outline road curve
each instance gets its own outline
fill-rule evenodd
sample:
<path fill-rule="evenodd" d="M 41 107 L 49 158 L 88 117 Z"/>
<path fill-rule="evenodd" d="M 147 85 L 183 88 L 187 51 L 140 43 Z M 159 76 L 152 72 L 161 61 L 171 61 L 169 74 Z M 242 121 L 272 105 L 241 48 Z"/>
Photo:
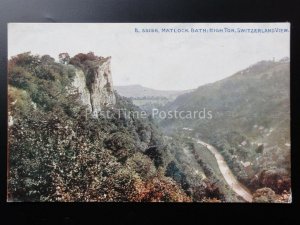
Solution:
<path fill-rule="evenodd" d="M 250 192 L 239 182 L 233 174 L 225 161 L 223 157 L 217 150 L 217 149 L 210 145 L 200 140 L 194 139 L 198 142 L 197 143 L 204 145 L 206 148 L 210 150 L 210 151 L 215 157 L 217 161 L 218 166 L 224 178 L 227 183 L 233 190 L 235 192 L 240 196 L 246 201 L 248 202 L 252 202 L 252 196 Z"/>

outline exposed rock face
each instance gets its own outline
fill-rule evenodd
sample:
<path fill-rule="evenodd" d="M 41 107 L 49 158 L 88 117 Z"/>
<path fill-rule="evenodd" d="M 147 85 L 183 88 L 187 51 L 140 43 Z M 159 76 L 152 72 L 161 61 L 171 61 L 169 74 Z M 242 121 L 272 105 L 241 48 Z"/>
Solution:
<path fill-rule="evenodd" d="M 95 66 L 87 72 L 77 67 L 76 66 L 75 71 L 76 75 L 73 82 L 73 85 L 78 91 L 81 95 L 81 100 L 83 104 L 87 105 L 89 110 L 92 112 L 95 117 L 97 117 L 99 112 L 103 109 L 112 107 L 116 104 L 116 99 L 114 94 L 113 85 L 110 66 L 111 57 L 107 58 L 102 58 L 101 60 L 95 61 Z"/>
<path fill-rule="evenodd" d="M 89 111 L 90 110 L 92 113 L 92 109 L 91 102 L 90 93 L 86 85 L 86 78 L 84 73 L 81 69 L 75 68 L 75 74 L 76 74 L 74 78 L 73 85 L 77 90 L 80 94 L 81 101 L 86 105 L 87 105 Z"/>

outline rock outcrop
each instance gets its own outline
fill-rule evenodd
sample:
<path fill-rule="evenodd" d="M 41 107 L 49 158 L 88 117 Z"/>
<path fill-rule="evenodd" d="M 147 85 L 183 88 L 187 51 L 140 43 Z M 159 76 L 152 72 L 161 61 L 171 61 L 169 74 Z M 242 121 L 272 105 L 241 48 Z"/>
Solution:
<path fill-rule="evenodd" d="M 75 75 L 74 80 L 72 84 L 77 90 L 80 95 L 80 98 L 83 104 L 85 104 L 92 113 L 92 109 L 91 102 L 90 93 L 87 87 L 86 82 L 86 78 L 84 73 L 82 69 L 77 68 L 73 68 L 75 69 Z"/>
<path fill-rule="evenodd" d="M 87 70 L 77 67 L 75 67 L 75 77 L 72 85 L 76 88 L 80 95 L 82 103 L 86 105 L 92 114 L 96 117 L 98 116 L 99 112 L 105 108 L 110 108 L 114 106 L 116 102 L 116 99 L 114 94 L 112 77 L 111 72 L 110 66 L 111 60 L 111 57 L 101 58 L 98 60 L 93 61 L 93 66 Z"/>

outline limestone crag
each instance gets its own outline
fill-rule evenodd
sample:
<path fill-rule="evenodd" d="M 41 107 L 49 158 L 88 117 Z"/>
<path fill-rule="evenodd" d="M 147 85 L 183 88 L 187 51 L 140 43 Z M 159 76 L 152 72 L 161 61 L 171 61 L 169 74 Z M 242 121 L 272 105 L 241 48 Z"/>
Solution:
<path fill-rule="evenodd" d="M 92 111 L 91 101 L 90 94 L 90 93 L 86 85 L 86 78 L 84 73 L 81 69 L 75 68 L 75 75 L 74 80 L 72 84 L 77 90 L 80 95 L 80 98 L 83 104 L 85 104 L 88 108 L 88 110 Z"/>
<path fill-rule="evenodd" d="M 88 71 L 84 71 L 80 68 L 76 67 L 75 70 L 75 77 L 73 82 L 73 86 L 78 89 L 77 90 L 81 97 L 80 97 L 83 104 L 87 105 L 88 108 L 93 114 L 96 117 L 101 110 L 105 108 L 110 108 L 114 106 L 116 102 L 116 99 L 114 94 L 112 78 L 110 66 L 111 61 L 111 57 L 106 58 L 102 58 L 94 62 L 94 67 Z"/>

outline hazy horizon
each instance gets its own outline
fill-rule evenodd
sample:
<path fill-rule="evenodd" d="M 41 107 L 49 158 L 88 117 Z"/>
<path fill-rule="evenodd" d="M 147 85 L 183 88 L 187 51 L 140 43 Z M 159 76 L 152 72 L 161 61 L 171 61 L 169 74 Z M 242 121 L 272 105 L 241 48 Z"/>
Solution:
<path fill-rule="evenodd" d="M 262 60 L 278 60 L 284 57 L 290 57 L 290 33 L 285 33 L 204 33 L 136 33 L 134 29 L 151 28 L 174 28 L 178 29 L 191 28 L 218 28 L 222 27 L 257 28 L 269 28 L 276 27 L 289 29 L 289 23 L 256 23 L 216 24 L 200 23 L 192 24 L 164 23 L 152 24 L 136 23 L 112 24 L 108 23 L 102 24 L 65 24 L 9 23 L 8 28 L 8 57 L 29 51 L 33 54 L 43 55 L 48 54 L 57 60 L 59 52 L 67 52 L 72 56 L 79 53 L 86 53 L 91 51 L 98 55 L 106 57 L 111 56 L 112 75 L 115 86 L 139 85 L 156 90 L 188 90 L 223 79 Z"/>

